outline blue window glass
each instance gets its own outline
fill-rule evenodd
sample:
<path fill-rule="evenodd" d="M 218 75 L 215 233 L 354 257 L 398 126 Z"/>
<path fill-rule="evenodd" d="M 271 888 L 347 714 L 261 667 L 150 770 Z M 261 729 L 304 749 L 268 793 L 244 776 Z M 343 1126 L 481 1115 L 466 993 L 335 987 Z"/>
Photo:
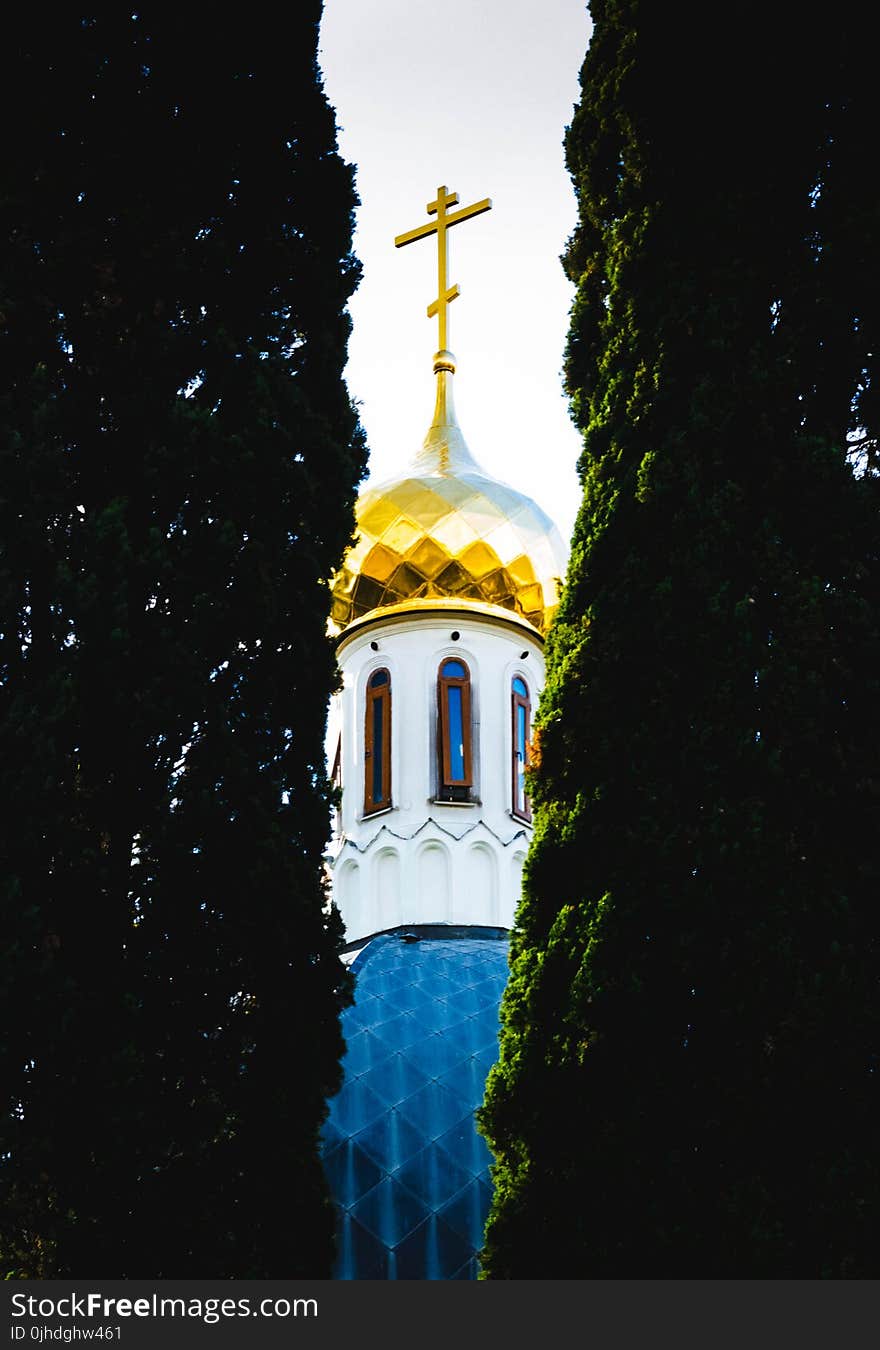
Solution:
<path fill-rule="evenodd" d="M 514 814 L 526 820 L 531 820 L 530 807 L 525 787 L 525 775 L 528 764 L 530 729 L 530 705 L 528 689 L 522 677 L 516 676 L 512 681 L 512 809 Z"/>
<path fill-rule="evenodd" d="M 467 679 L 467 672 L 465 667 L 460 661 L 450 660 L 445 662 L 442 668 L 442 676 L 460 679 Z"/>
<path fill-rule="evenodd" d="M 526 708 L 520 703 L 517 707 L 516 781 L 516 806 L 519 811 L 523 811 L 525 804 L 525 778 L 527 733 L 526 732 Z"/>
<path fill-rule="evenodd" d="M 372 789 L 373 801 L 379 803 L 383 798 L 383 785 L 384 739 L 383 735 L 384 719 L 384 702 L 380 699 L 375 699 L 372 704 L 373 716 Z"/>
<path fill-rule="evenodd" d="M 462 689 L 458 686 L 448 686 L 447 691 L 449 714 L 450 767 L 453 780 L 459 781 L 464 778 L 464 755 L 463 732 L 462 703 Z"/>

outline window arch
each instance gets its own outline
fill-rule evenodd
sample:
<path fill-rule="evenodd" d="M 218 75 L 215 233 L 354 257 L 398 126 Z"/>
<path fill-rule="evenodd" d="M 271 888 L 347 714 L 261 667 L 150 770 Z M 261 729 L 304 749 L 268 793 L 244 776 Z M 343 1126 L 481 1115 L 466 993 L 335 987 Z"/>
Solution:
<path fill-rule="evenodd" d="M 391 682 L 389 670 L 382 668 L 373 672 L 368 679 L 366 693 L 364 748 L 365 781 L 364 792 L 364 815 L 389 808 L 391 804 Z"/>
<path fill-rule="evenodd" d="M 528 688 L 522 676 L 515 676 L 512 681 L 511 690 L 512 759 L 511 763 L 512 777 L 512 813 L 523 820 L 531 821 L 531 809 L 525 786 L 525 775 L 529 760 L 530 720 L 531 708 Z"/>
<path fill-rule="evenodd" d="M 439 787 L 438 797 L 452 800 L 469 801 L 473 780 L 471 716 L 471 686 L 469 669 L 464 661 L 456 657 L 443 660 L 438 671 L 438 764 Z"/>

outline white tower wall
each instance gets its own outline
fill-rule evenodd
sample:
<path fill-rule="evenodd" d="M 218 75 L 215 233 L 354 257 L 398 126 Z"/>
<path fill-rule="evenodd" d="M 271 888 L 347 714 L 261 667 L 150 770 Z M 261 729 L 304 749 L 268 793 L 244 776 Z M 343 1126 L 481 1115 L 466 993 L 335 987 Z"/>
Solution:
<path fill-rule="evenodd" d="M 334 898 L 342 914 L 349 943 L 399 925 L 450 924 L 511 927 L 519 897 L 521 871 L 532 825 L 514 814 L 512 795 L 512 680 L 519 675 L 527 685 L 533 718 L 545 680 L 541 638 L 526 624 L 472 610 L 445 608 L 376 618 L 344 634 L 337 652 L 344 685 L 332 702 L 328 726 L 328 763 L 340 752 L 342 803 L 330 848 Z M 447 658 L 463 659 L 470 671 L 473 769 L 472 801 L 457 803 L 439 801 L 437 678 L 440 664 Z M 391 806 L 365 815 L 365 724 L 368 680 L 379 668 L 388 670 L 391 683 Z"/>

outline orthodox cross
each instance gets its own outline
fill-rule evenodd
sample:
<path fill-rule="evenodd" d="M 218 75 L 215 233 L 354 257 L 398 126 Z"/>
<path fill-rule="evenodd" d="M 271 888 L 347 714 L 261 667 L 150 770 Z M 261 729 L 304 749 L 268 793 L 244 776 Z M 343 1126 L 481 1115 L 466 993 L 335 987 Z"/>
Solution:
<path fill-rule="evenodd" d="M 447 308 L 449 303 L 461 293 L 458 284 L 448 286 L 448 246 L 447 231 L 456 224 L 491 209 L 493 203 L 488 198 L 449 214 L 446 208 L 457 205 L 459 198 L 457 193 L 448 193 L 445 186 L 439 186 L 435 201 L 428 203 L 426 209 L 429 215 L 436 215 L 437 219 L 397 236 L 394 241 L 396 247 L 401 247 L 436 232 L 438 247 L 438 297 L 427 307 L 427 316 L 431 318 L 437 315 L 439 324 L 439 350 L 446 351 L 448 344 L 448 331 Z"/>

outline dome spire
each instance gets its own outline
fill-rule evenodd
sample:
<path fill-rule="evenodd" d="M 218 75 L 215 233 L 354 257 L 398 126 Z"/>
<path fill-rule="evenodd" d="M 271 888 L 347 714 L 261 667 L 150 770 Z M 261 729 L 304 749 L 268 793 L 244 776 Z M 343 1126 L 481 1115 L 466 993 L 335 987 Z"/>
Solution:
<path fill-rule="evenodd" d="M 459 293 L 458 285 L 448 285 L 447 229 L 492 207 L 488 199 L 450 213 L 459 198 L 441 185 L 426 211 L 437 218 L 395 238 L 398 247 L 436 233 L 438 238 L 438 291 L 427 312 L 439 322 L 439 347 L 432 362 L 438 385 L 433 418 L 420 451 L 398 476 L 381 483 L 370 483 L 360 494 L 356 508 L 358 533 L 332 582 L 332 630 L 338 634 L 380 620 L 444 610 L 466 611 L 543 634 L 557 605 L 560 579 L 565 569 L 565 551 L 555 526 L 530 498 L 487 474 L 471 456 L 455 417 L 452 390 L 456 361 L 448 347 L 448 306 Z"/>
<path fill-rule="evenodd" d="M 421 471 L 446 474 L 458 468 L 475 466 L 456 419 L 452 391 L 452 380 L 456 367 L 455 358 L 449 347 L 449 327 L 448 306 L 460 293 L 459 284 L 448 284 L 449 261 L 448 230 L 455 225 L 491 209 L 493 203 L 487 198 L 449 214 L 446 208 L 458 205 L 459 195 L 440 185 L 435 201 L 427 203 L 426 209 L 429 215 L 435 215 L 436 219 L 397 236 L 394 241 L 397 248 L 437 233 L 438 296 L 427 306 L 427 317 L 438 319 L 438 349 L 433 358 L 433 370 L 437 377 L 437 389 L 434 416 L 423 446 L 415 461 Z"/>

